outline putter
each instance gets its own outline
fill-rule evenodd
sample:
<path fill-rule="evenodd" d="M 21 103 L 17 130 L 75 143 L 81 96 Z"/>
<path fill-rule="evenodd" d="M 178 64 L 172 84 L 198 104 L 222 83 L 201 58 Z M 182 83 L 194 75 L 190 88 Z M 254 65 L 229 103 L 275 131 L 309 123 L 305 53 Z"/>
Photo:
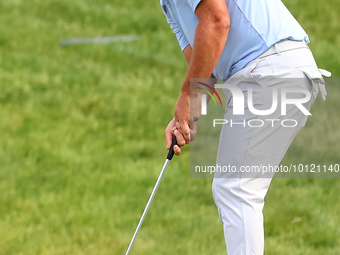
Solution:
<path fill-rule="evenodd" d="M 128 255 L 131 249 L 135 239 L 138 233 L 145 218 L 152 201 L 158 188 L 164 174 L 169 164 L 169 163 L 173 157 L 174 153 L 174 145 L 177 145 L 177 141 L 176 137 L 174 137 L 166 159 L 161 171 L 159 175 L 155 185 L 150 196 L 142 215 L 137 226 L 133 236 L 131 240 L 128 248 L 125 254 L 126 255 Z"/>

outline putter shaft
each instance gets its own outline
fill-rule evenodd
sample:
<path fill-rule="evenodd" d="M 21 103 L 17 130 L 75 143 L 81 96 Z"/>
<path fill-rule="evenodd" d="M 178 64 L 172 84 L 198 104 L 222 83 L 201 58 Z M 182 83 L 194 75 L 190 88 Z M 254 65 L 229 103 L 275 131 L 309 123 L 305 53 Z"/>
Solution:
<path fill-rule="evenodd" d="M 135 231 L 128 248 L 126 253 L 124 254 L 127 255 L 128 255 L 131 249 L 135 239 L 144 220 L 149 208 L 152 201 L 154 197 L 160 183 L 165 172 L 170 161 L 171 160 L 166 159 L 160 174 L 155 185 L 145 208 L 138 224 Z"/>
<path fill-rule="evenodd" d="M 140 229 L 145 218 L 152 201 L 154 197 L 162 179 L 165 172 L 174 154 L 174 151 L 173 146 L 177 144 L 177 140 L 175 136 L 172 141 L 172 144 L 164 164 L 154 187 L 141 217 L 135 231 L 125 255 L 128 255 L 131 249 L 135 239 Z"/>

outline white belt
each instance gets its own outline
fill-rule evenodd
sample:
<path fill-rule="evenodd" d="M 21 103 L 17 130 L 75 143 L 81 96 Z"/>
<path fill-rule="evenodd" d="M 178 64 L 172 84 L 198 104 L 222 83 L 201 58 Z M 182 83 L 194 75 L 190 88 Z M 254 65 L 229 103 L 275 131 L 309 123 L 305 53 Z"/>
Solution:
<path fill-rule="evenodd" d="M 284 40 L 277 43 L 271 47 L 257 58 L 263 58 L 271 55 L 278 54 L 278 55 L 282 52 L 298 49 L 305 48 L 309 48 L 306 42 L 304 41 L 303 41 Z"/>

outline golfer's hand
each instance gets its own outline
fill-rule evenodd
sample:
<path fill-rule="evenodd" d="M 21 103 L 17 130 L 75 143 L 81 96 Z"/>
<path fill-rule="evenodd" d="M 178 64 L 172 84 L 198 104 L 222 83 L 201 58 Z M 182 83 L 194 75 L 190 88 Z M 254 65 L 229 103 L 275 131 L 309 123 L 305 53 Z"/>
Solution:
<path fill-rule="evenodd" d="M 172 119 L 165 130 L 166 141 L 167 145 L 167 150 L 169 150 L 171 146 L 173 137 L 176 136 L 177 140 L 177 145 L 174 146 L 174 152 L 177 156 L 181 154 L 181 150 L 180 147 L 184 146 L 186 143 L 184 138 L 181 132 L 179 131 L 180 129 L 176 127 L 175 123 L 176 125 L 175 119 Z M 179 122 L 178 125 L 179 127 Z"/>
<path fill-rule="evenodd" d="M 183 135 L 186 144 L 190 143 L 191 140 L 195 140 L 190 138 L 190 135 L 194 133 L 196 134 L 195 129 L 197 132 L 197 127 L 191 127 L 197 121 L 200 116 L 201 112 L 201 98 L 199 93 L 195 94 L 190 97 L 190 94 L 186 94 L 181 92 L 177 101 L 175 108 L 175 123 L 179 122 L 181 134 Z"/>
<path fill-rule="evenodd" d="M 177 139 L 177 145 L 174 146 L 174 151 L 175 155 L 179 156 L 181 154 L 181 150 L 180 147 L 184 146 L 186 143 L 184 137 L 182 133 L 182 130 L 179 122 L 175 123 L 174 119 L 169 122 L 169 123 L 166 129 L 165 130 L 166 139 L 167 147 L 165 147 L 169 150 L 172 143 L 172 139 L 175 135 Z M 191 123 L 190 136 L 192 142 L 196 137 L 197 129 L 197 125 L 194 121 L 194 123 Z"/>

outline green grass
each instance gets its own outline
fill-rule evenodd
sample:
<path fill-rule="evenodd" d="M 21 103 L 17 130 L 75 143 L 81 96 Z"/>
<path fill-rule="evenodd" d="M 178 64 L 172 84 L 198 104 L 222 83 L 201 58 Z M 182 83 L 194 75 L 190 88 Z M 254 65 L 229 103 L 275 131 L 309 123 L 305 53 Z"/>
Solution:
<path fill-rule="evenodd" d="M 0 255 L 65 254 L 124 254 L 166 155 L 164 129 L 171 117 L 178 92 L 186 70 L 186 64 L 175 39 L 164 18 L 158 1 L 106 0 L 88 1 L 44 0 L 0 0 L 0 251 Z M 185 148 L 182 156 L 172 162 L 136 241 L 132 254 L 216 254 L 226 254 L 222 230 L 217 211 L 211 197 L 211 179 L 190 179 L 189 174 L 189 148 Z M 315 255 L 340 254 L 339 183 L 337 179 L 274 179 L 267 197 L 265 211 L 266 239 L 266 254 Z M 339 100 L 340 88 L 334 83 L 328 87 L 329 100 L 325 103 L 318 99 L 312 110 L 313 116 L 306 127 L 293 144 L 283 162 L 332 164 L 340 162 Z M 284 1 L 309 34 L 312 41 L 311 47 L 319 66 L 333 72 L 334 77 L 340 76 L 340 25 L 338 15 L 340 9 L 337 0 L 322 1 L 290 0 Z M 60 47 L 58 41 L 65 38 L 107 36 L 117 34 L 138 34 L 141 40 L 136 42 Z M 300 218 L 300 222 L 292 223 L 295 218 Z"/>

